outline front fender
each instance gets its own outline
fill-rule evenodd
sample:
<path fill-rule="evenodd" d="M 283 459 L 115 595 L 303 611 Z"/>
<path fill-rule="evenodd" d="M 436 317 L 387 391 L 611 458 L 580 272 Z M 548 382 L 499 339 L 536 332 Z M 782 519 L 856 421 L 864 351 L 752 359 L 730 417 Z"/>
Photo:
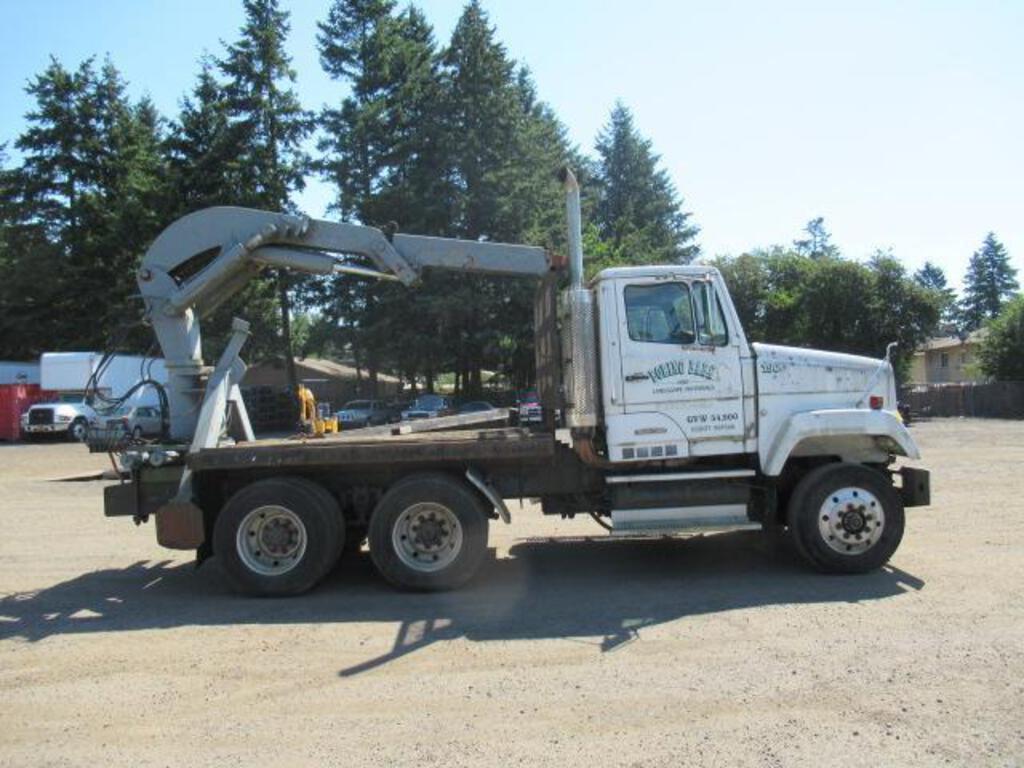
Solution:
<path fill-rule="evenodd" d="M 770 444 L 758 446 L 763 474 L 774 477 L 781 473 L 787 460 L 803 442 L 805 448 L 813 447 L 813 451 L 799 455 L 812 455 L 816 453 L 834 453 L 846 460 L 860 460 L 867 448 L 883 454 L 893 453 L 913 459 L 920 459 L 920 453 L 912 437 L 896 415 L 888 411 L 860 409 L 825 409 L 794 414 Z"/>

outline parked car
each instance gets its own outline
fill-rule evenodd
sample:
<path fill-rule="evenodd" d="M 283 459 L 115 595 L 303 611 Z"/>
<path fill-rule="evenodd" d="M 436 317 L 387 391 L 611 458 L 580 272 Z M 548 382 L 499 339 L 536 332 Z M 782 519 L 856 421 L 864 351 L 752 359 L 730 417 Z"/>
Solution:
<path fill-rule="evenodd" d="M 34 404 L 21 416 L 20 427 L 23 437 L 28 440 L 43 434 L 62 434 L 72 441 L 85 441 L 89 423 L 96 418 L 97 414 L 89 405 L 84 402 L 81 395 L 65 395 L 55 402 Z"/>
<path fill-rule="evenodd" d="M 122 430 L 133 438 L 138 439 L 144 437 L 159 437 L 162 432 L 162 420 L 160 408 L 152 406 L 132 406 L 126 405 L 112 412 L 98 416 L 91 423 L 95 426 L 99 426 L 111 431 Z"/>
<path fill-rule="evenodd" d="M 419 395 L 408 409 L 404 410 L 401 415 L 403 420 L 419 419 L 450 415 L 454 412 L 450 398 L 431 393 Z"/>
<path fill-rule="evenodd" d="M 520 424 L 541 423 L 543 420 L 543 409 L 540 403 L 538 395 L 535 391 L 528 391 L 521 394 L 518 400 L 518 416 Z"/>
<path fill-rule="evenodd" d="M 457 412 L 460 414 L 489 411 L 495 408 L 491 403 L 484 401 L 470 401 L 459 405 Z"/>
<path fill-rule="evenodd" d="M 395 408 L 380 400 L 356 400 L 348 403 L 336 413 L 341 429 L 353 429 L 371 426 L 377 426 L 395 422 L 399 417 L 399 413 Z"/>

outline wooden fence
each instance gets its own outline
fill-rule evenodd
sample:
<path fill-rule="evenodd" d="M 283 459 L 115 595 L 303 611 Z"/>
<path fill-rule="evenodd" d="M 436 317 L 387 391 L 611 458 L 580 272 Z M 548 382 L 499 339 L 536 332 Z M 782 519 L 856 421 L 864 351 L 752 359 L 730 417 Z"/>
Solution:
<path fill-rule="evenodd" d="M 1008 382 L 943 384 L 917 385 L 902 389 L 900 401 L 909 405 L 913 417 L 924 418 L 931 417 L 971 417 L 1024 419 L 1024 381 Z"/>

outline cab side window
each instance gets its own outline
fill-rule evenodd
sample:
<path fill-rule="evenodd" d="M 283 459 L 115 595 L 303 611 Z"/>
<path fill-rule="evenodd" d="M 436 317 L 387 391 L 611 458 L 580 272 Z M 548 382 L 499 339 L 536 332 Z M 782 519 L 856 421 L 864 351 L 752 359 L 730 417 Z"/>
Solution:
<path fill-rule="evenodd" d="M 634 285 L 625 287 L 624 294 L 628 333 L 631 340 L 643 342 L 680 345 L 693 344 L 696 340 L 693 306 L 689 286 L 685 283 L 673 282 L 647 285 Z"/>
<path fill-rule="evenodd" d="M 698 342 L 705 346 L 725 346 L 728 342 L 728 333 L 721 305 L 711 283 L 703 281 L 693 284 L 694 305 L 696 309 Z"/>

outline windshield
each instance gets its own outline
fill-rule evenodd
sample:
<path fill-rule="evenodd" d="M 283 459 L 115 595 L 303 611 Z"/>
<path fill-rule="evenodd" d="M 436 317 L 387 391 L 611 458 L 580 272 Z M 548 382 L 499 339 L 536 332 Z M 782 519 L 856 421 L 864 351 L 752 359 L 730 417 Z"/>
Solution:
<path fill-rule="evenodd" d="M 425 409 L 431 409 L 443 406 L 444 404 L 444 398 L 437 395 L 423 395 L 416 400 L 413 404 L 414 408 Z"/>
<path fill-rule="evenodd" d="M 344 405 L 345 410 L 371 410 L 371 401 L 365 400 L 358 400 L 356 401 L 352 401 Z"/>

